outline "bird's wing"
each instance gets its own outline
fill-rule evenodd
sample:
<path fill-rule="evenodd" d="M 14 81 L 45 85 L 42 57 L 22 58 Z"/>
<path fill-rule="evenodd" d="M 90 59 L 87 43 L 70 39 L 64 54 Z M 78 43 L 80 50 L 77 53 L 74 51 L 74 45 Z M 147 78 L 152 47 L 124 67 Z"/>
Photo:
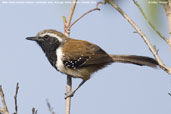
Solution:
<path fill-rule="evenodd" d="M 75 69 L 80 67 L 92 65 L 105 64 L 105 63 L 107 64 L 111 62 L 112 62 L 112 60 L 110 56 L 103 50 L 98 46 L 94 44 L 90 43 L 86 41 L 82 41 L 73 39 L 71 40 L 69 40 L 64 44 L 63 49 L 63 53 L 65 53 L 64 60 L 64 65 L 68 67 L 69 68 L 73 68 Z"/>

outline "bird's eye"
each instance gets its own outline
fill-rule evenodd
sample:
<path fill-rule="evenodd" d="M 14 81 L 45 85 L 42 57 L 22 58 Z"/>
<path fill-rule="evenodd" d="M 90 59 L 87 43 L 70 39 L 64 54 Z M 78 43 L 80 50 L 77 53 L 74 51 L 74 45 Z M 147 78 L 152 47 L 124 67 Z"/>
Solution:
<path fill-rule="evenodd" d="M 44 38 L 48 38 L 50 36 L 46 35 L 45 34 Z"/>

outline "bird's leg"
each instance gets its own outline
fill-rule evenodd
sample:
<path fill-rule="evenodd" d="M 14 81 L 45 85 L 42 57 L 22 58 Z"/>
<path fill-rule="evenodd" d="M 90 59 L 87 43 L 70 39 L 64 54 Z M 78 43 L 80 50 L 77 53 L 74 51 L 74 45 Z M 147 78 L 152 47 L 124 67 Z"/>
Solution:
<path fill-rule="evenodd" d="M 69 93 L 66 93 L 66 95 L 65 99 L 69 97 L 73 97 L 74 93 L 88 80 L 82 80 L 82 81 L 78 86 L 76 89 Z"/>

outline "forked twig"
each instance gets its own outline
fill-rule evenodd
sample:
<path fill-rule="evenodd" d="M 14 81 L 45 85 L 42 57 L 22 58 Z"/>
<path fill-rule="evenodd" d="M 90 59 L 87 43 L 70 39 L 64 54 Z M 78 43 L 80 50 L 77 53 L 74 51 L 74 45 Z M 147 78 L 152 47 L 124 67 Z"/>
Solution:
<path fill-rule="evenodd" d="M 101 10 L 99 8 L 96 8 L 92 9 L 88 11 L 82 15 L 69 26 L 69 29 L 77 22 L 82 18 L 91 12 L 98 10 Z"/>
<path fill-rule="evenodd" d="M 105 2 L 99 2 L 96 4 L 96 8 L 94 8 L 88 11 L 83 14 L 77 19 L 67 28 L 65 29 L 69 29 L 65 31 L 67 31 L 76 23 L 85 16 L 90 13 L 97 10 L 100 11 L 99 5 L 101 4 L 105 4 Z M 67 26 L 66 25 L 66 27 L 67 27 Z"/>

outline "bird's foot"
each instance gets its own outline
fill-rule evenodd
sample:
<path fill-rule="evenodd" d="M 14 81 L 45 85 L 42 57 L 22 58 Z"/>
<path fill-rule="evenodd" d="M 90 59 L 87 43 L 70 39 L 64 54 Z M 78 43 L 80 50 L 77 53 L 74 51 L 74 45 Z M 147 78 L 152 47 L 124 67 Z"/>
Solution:
<path fill-rule="evenodd" d="M 66 95 L 65 98 L 66 99 L 69 97 L 73 97 L 75 92 L 73 90 L 72 92 L 66 93 L 64 94 Z"/>

